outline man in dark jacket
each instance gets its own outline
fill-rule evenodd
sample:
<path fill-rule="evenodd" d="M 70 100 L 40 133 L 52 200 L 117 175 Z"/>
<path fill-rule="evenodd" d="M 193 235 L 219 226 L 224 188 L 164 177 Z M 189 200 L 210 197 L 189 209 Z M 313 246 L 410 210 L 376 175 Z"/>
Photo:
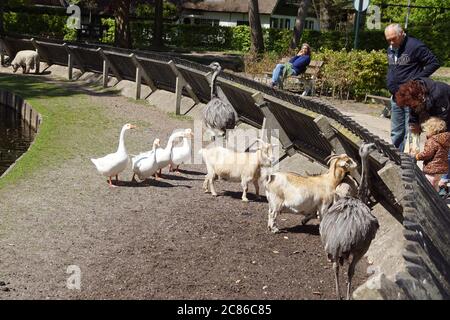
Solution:
<path fill-rule="evenodd" d="M 409 108 L 399 108 L 396 103 L 395 99 L 395 95 L 400 85 L 408 81 L 421 77 L 428 77 L 440 67 L 437 59 L 431 51 L 420 41 L 412 37 L 407 36 L 399 24 L 392 24 L 385 28 L 385 35 L 386 39 L 390 45 L 387 51 L 388 62 L 389 64 L 387 76 L 387 87 L 392 95 L 391 106 L 391 135 L 392 143 L 403 152 L 408 128 Z"/>

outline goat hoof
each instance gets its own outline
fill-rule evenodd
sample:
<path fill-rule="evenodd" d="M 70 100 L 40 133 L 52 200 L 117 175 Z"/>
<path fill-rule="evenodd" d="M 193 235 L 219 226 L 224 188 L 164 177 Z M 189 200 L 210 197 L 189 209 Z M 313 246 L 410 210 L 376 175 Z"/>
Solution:
<path fill-rule="evenodd" d="M 242 201 L 245 202 L 249 202 L 248 198 L 242 198 Z"/>
<path fill-rule="evenodd" d="M 219 195 L 216 193 L 212 193 L 212 196 L 217 197 Z"/>
<path fill-rule="evenodd" d="M 274 234 L 280 233 L 280 230 L 276 227 L 269 227 L 270 231 Z"/>

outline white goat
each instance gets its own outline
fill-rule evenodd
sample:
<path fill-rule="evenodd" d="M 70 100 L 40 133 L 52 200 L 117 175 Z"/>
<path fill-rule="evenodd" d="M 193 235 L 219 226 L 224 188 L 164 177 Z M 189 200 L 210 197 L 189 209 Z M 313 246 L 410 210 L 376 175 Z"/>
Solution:
<path fill-rule="evenodd" d="M 263 172 L 270 169 L 274 160 L 273 153 L 273 149 L 274 145 L 270 144 L 258 139 L 261 145 L 255 152 L 236 152 L 220 146 L 216 146 L 209 148 L 204 148 L 199 151 L 202 156 L 207 168 L 207 174 L 204 181 L 203 188 L 206 194 L 210 189 L 212 196 L 217 196 L 214 186 L 214 181 L 217 177 L 221 179 L 236 182 L 240 181 L 243 189 L 242 201 L 248 202 L 247 195 L 248 183 L 253 182 L 258 199 L 259 197 L 259 178 L 266 173 Z"/>
<path fill-rule="evenodd" d="M 294 173 L 284 172 L 279 172 L 268 176 L 265 184 L 267 200 L 269 204 L 268 225 L 269 230 L 274 233 L 280 231 L 275 225 L 275 220 L 277 216 L 284 208 L 289 209 L 296 213 L 306 214 L 305 218 L 301 221 L 304 225 L 317 214 L 320 219 L 334 199 L 336 188 L 343 179 L 347 173 L 356 168 L 357 164 L 345 153 L 340 155 L 333 155 L 328 162 L 330 165 L 328 172 L 320 175 L 304 177 Z"/>
<path fill-rule="evenodd" d="M 18 52 L 15 57 L 11 63 L 13 70 L 14 74 L 18 69 L 20 67 L 22 67 L 23 73 L 29 73 L 31 69 L 34 69 L 37 74 L 39 64 L 40 62 L 39 56 L 36 51 L 30 50 L 24 50 Z"/>

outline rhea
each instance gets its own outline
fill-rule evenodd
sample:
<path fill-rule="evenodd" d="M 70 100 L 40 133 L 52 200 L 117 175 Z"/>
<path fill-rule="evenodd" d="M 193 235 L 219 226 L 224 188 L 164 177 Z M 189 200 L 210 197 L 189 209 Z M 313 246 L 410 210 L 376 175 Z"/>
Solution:
<path fill-rule="evenodd" d="M 338 299 L 341 299 L 339 281 L 339 266 L 343 266 L 345 260 L 349 261 L 351 256 L 352 258 L 348 268 L 347 300 L 350 299 L 351 282 L 353 277 L 356 265 L 368 250 L 373 239 L 374 239 L 379 226 L 377 218 L 373 215 L 368 205 L 368 157 L 371 152 L 375 150 L 375 145 L 372 143 L 361 145 L 359 150 L 359 154 L 361 158 L 362 168 L 360 185 L 358 191 L 358 198 L 349 197 L 345 197 L 338 200 L 332 205 L 324 215 L 319 227 L 322 242 L 329 259 L 333 262 L 333 269 L 335 273 L 335 278 L 336 292 Z"/>
<path fill-rule="evenodd" d="M 214 70 L 211 82 L 211 99 L 207 104 L 203 112 L 203 121 L 205 126 L 214 133 L 214 136 L 225 136 L 226 130 L 235 128 L 237 118 L 235 110 L 225 96 L 219 96 L 217 89 L 217 78 L 222 69 L 218 62 L 214 62 L 209 65 Z"/>

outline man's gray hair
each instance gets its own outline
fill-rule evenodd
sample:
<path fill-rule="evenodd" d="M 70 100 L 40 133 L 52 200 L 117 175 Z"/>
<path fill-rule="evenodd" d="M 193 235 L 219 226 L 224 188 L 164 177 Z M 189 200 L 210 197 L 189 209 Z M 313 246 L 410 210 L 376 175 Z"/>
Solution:
<path fill-rule="evenodd" d="M 385 33 L 387 30 L 391 30 L 391 29 L 395 31 L 397 35 L 399 35 L 403 33 L 403 29 L 401 25 L 397 23 L 395 23 L 388 25 L 385 29 Z"/>

